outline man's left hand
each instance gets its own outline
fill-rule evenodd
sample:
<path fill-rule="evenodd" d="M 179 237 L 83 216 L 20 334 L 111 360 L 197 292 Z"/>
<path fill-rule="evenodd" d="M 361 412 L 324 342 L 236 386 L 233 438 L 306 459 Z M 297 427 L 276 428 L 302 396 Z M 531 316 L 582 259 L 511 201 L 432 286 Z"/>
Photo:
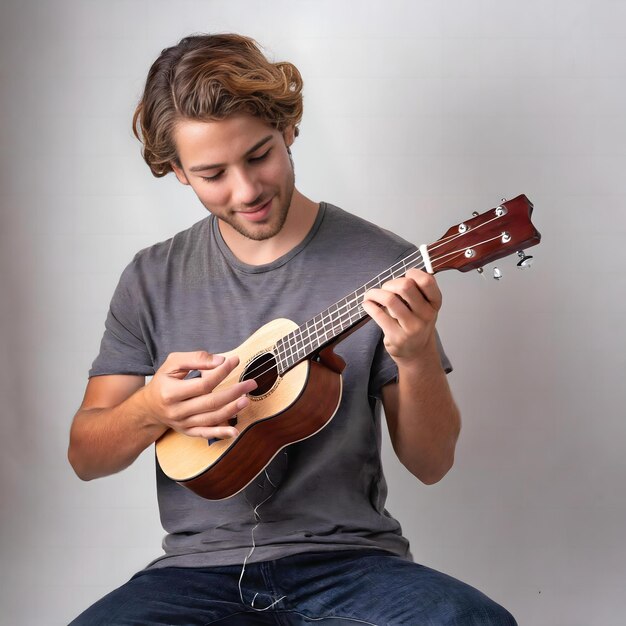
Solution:
<path fill-rule="evenodd" d="M 436 348 L 435 335 L 435 325 L 442 302 L 442 295 L 434 277 L 421 270 L 411 268 L 403 278 L 390 280 L 377 289 L 371 289 L 364 296 L 363 308 L 381 328 L 384 334 L 384 346 L 398 365 L 412 362 Z"/>

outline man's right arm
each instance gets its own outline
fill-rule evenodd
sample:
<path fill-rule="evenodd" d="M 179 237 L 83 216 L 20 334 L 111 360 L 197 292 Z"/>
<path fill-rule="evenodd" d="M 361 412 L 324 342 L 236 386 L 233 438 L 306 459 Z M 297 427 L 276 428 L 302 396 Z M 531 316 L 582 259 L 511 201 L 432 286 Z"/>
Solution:
<path fill-rule="evenodd" d="M 122 375 L 93 376 L 89 381 L 82 404 L 75 416 L 71 428 L 68 458 L 76 474 L 83 480 L 89 480 L 118 472 L 129 466 L 141 452 L 157 440 L 167 429 L 172 428 L 186 435 L 210 438 L 236 437 L 237 430 L 227 425 L 228 420 L 250 402 L 245 396 L 257 386 L 252 380 L 237 383 L 222 390 L 214 391 L 215 387 L 237 366 L 237 357 L 225 358 L 203 352 L 171 353 L 147 385 L 143 376 Z M 201 377 L 189 379 L 184 378 L 192 370 L 200 370 Z"/>

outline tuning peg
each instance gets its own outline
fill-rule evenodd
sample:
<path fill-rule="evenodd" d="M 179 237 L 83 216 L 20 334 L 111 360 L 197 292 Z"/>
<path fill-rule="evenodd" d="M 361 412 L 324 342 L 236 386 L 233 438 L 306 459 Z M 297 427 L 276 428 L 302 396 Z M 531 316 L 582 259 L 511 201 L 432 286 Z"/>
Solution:
<path fill-rule="evenodd" d="M 498 281 L 502 279 L 503 275 L 499 268 L 495 267 L 494 266 L 493 274 L 493 278 Z"/>
<path fill-rule="evenodd" d="M 484 269 L 483 267 L 479 267 L 475 270 L 484 278 L 486 278 L 484 274 Z"/>
<path fill-rule="evenodd" d="M 478 211 L 473 211 L 472 213 L 472 217 L 476 217 L 480 215 Z"/>
<path fill-rule="evenodd" d="M 526 255 L 525 252 L 520 250 L 517 253 L 520 259 L 517 264 L 517 267 L 521 269 L 527 269 L 531 267 L 533 260 L 533 256 Z"/>

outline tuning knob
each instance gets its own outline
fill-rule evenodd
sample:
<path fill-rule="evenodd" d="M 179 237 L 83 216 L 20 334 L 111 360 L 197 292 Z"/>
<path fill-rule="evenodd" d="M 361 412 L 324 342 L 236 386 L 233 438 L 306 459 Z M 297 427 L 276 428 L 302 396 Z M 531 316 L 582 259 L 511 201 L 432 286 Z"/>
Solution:
<path fill-rule="evenodd" d="M 521 269 L 527 269 L 531 267 L 533 260 L 533 256 L 526 255 L 524 251 L 518 251 L 517 254 L 520 259 L 517 264 L 517 267 Z"/>
<path fill-rule="evenodd" d="M 475 270 L 484 278 L 485 278 L 484 272 L 484 268 L 483 267 L 479 267 Z"/>
<path fill-rule="evenodd" d="M 503 275 L 501 271 L 500 271 L 498 267 L 494 267 L 493 272 L 493 278 L 498 281 L 502 279 Z"/>

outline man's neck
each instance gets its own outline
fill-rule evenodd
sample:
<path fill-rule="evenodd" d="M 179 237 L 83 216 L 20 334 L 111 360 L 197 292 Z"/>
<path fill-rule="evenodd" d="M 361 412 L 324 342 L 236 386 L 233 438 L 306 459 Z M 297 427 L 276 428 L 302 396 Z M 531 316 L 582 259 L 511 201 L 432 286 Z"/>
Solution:
<path fill-rule="evenodd" d="M 283 226 L 279 233 L 268 239 L 258 241 L 245 237 L 220 219 L 219 224 L 221 235 L 233 254 L 241 261 L 250 265 L 262 265 L 270 263 L 284 255 L 302 242 L 308 234 L 316 219 L 320 205 L 312 201 L 294 189 L 287 217 Z"/>

